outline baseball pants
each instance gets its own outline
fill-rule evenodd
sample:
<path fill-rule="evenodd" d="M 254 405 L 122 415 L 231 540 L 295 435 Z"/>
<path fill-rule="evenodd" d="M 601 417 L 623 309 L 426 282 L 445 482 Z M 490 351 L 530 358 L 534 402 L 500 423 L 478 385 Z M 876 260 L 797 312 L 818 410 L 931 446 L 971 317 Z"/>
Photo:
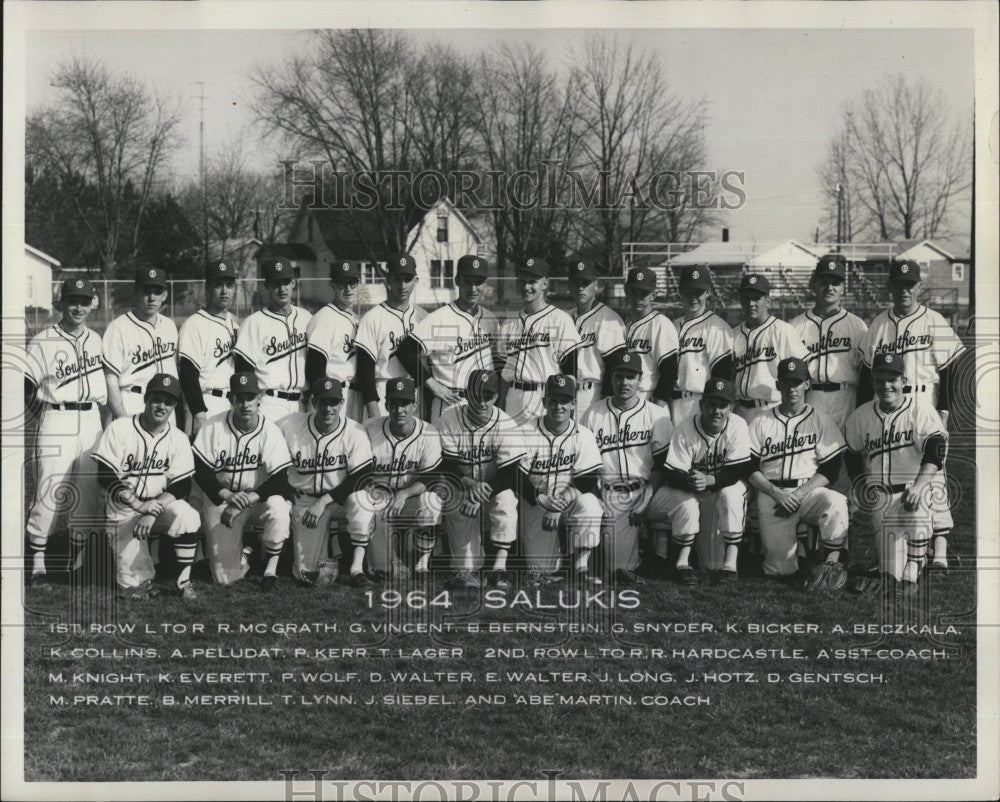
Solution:
<path fill-rule="evenodd" d="M 672 420 L 675 426 L 699 413 L 702 394 L 688 391 L 683 391 L 682 397 L 673 399 L 670 404 Z"/>
<path fill-rule="evenodd" d="M 228 399 L 212 395 L 209 393 L 204 393 L 203 398 L 206 407 L 205 414 L 205 418 L 206 422 L 215 416 L 230 411 L 231 405 Z M 193 428 L 194 415 L 185 403 L 186 414 L 185 419 L 184 432 L 190 436 Z"/>
<path fill-rule="evenodd" d="M 103 531 L 100 489 L 97 480 L 97 467 L 91 456 L 102 434 L 99 411 L 95 403 L 90 410 L 56 410 L 49 407 L 43 411 L 35 445 L 36 490 L 34 502 L 29 512 L 26 529 L 30 545 L 35 550 L 45 550 L 57 515 L 62 512 L 69 512 L 70 537 L 77 543 L 84 542 L 91 530 Z"/>
<path fill-rule="evenodd" d="M 797 549 L 797 531 L 800 523 L 818 527 L 821 542 L 829 548 L 840 548 L 844 544 L 848 529 L 848 507 L 846 497 L 828 488 L 816 488 L 802 499 L 797 513 L 784 518 L 776 514 L 776 502 L 769 496 L 758 492 L 756 502 L 758 511 L 761 543 L 763 552 L 763 569 L 766 575 L 785 576 L 794 574 L 798 568 Z"/>
<path fill-rule="evenodd" d="M 481 505 L 479 513 L 471 517 L 464 515 L 456 508 L 443 517 L 444 528 L 449 541 L 452 567 L 456 570 L 479 571 L 484 566 L 485 556 L 483 537 L 488 531 L 491 541 L 496 547 L 509 548 L 516 540 L 518 515 L 516 495 L 508 489 L 494 495 L 487 505 Z"/>
<path fill-rule="evenodd" d="M 364 406 L 361 392 L 348 386 L 343 388 L 343 415 L 349 419 L 359 423 L 364 422 Z"/>
<path fill-rule="evenodd" d="M 282 419 L 292 414 L 305 410 L 304 404 L 299 400 L 294 400 L 284 399 L 269 395 L 265 392 L 261 397 L 259 409 L 260 414 L 273 423 L 277 424 Z"/>
<path fill-rule="evenodd" d="M 346 519 L 346 527 L 353 546 L 367 546 L 371 535 L 372 517 L 365 509 L 365 504 L 359 497 L 359 493 L 355 492 L 348 496 L 343 507 L 335 502 L 328 504 L 314 528 L 308 528 L 302 521 L 303 513 L 315 502 L 316 497 L 304 494 L 297 496 L 291 507 L 290 526 L 293 549 L 293 576 L 301 581 L 318 572 L 321 562 L 326 561 L 331 519 L 335 516 Z"/>
<path fill-rule="evenodd" d="M 581 380 L 578 386 L 576 397 L 575 418 L 579 419 L 588 408 L 596 401 L 600 399 L 600 395 L 601 383 L 600 379 L 594 380 Z"/>
<path fill-rule="evenodd" d="M 769 413 L 773 409 L 778 406 L 778 402 L 769 402 L 763 406 L 751 407 L 744 407 L 738 400 L 734 405 L 734 410 L 746 421 L 748 425 L 756 418 Z"/>
<path fill-rule="evenodd" d="M 250 508 L 245 509 L 233 519 L 231 526 L 227 527 L 220 519 L 227 504 L 215 505 L 206 500 L 201 508 L 202 519 L 206 538 L 207 556 L 215 583 L 229 585 L 243 578 L 249 567 L 243 556 L 243 532 L 247 526 L 262 526 L 262 542 L 267 550 L 278 552 L 289 536 L 291 504 L 284 497 L 271 496 Z"/>
<path fill-rule="evenodd" d="M 367 552 L 372 568 L 385 572 L 391 567 L 394 547 L 392 532 L 413 530 L 415 547 L 419 553 L 429 553 L 433 550 L 436 538 L 434 529 L 440 521 L 443 504 L 439 495 L 432 491 L 426 491 L 418 496 L 408 498 L 399 515 L 390 517 L 385 513 L 392 495 L 379 487 L 359 489 L 354 495 L 358 497 L 358 510 L 355 514 L 368 526 L 371 536 Z"/>
<path fill-rule="evenodd" d="M 143 388 L 125 387 L 121 387 L 121 398 L 123 407 L 128 418 L 144 411 L 145 404 Z"/>
<path fill-rule="evenodd" d="M 186 501 L 178 499 L 166 507 L 157 518 L 147 541 L 142 541 L 134 537 L 134 528 L 141 514 L 129 509 L 123 513 L 120 506 L 108 502 L 109 512 L 106 530 L 116 557 L 116 578 L 118 586 L 124 588 L 137 587 L 154 579 L 157 548 L 156 537 L 164 535 L 172 539 L 197 533 L 201 523 L 199 513 Z"/>
<path fill-rule="evenodd" d="M 630 522 L 630 516 L 644 512 L 650 504 L 652 492 L 648 485 L 640 481 L 634 481 L 630 484 L 613 484 L 605 481 L 602 491 L 602 497 L 606 508 L 611 512 L 612 520 L 603 522 L 605 534 L 602 544 L 606 561 L 612 571 L 622 569 L 633 571 L 640 566 L 639 543 L 639 527 Z"/>
<path fill-rule="evenodd" d="M 522 426 L 540 416 L 544 414 L 543 391 L 541 387 L 536 390 L 519 390 L 512 387 L 508 390 L 504 410 L 518 425 Z"/>
<path fill-rule="evenodd" d="M 445 410 L 452 406 L 436 396 L 433 396 L 428 407 L 428 422 L 435 424 L 439 419 Z M 465 396 L 463 391 L 462 398 L 464 399 Z"/>
<path fill-rule="evenodd" d="M 913 511 L 904 510 L 902 503 L 903 492 L 890 493 L 876 485 L 865 492 L 865 501 L 872 502 L 869 506 L 875 531 L 876 543 L 881 569 L 900 581 L 907 559 L 920 561 L 926 553 L 927 547 L 934 535 L 949 532 L 953 526 L 946 486 L 942 477 L 935 477 L 928 485 L 918 508 Z"/>
<path fill-rule="evenodd" d="M 712 571 L 720 570 L 725 560 L 727 542 L 721 535 L 731 534 L 733 546 L 740 543 L 746 520 L 748 488 L 743 481 L 738 482 L 716 491 L 711 490 L 696 494 L 666 486 L 662 487 L 651 502 L 649 516 L 651 523 L 660 523 L 664 512 L 671 522 L 673 541 L 682 547 L 694 544 L 701 568 Z"/>
<path fill-rule="evenodd" d="M 809 390 L 806 396 L 807 403 L 826 414 L 843 433 L 847 418 L 856 409 L 857 388 L 853 385 L 842 385 L 840 390 L 831 391 Z"/>
<path fill-rule="evenodd" d="M 557 530 L 547 531 L 543 530 L 543 518 L 547 510 L 541 506 L 524 503 L 520 509 L 520 529 L 522 553 L 530 570 L 538 570 L 551 573 L 558 570 L 560 566 L 561 548 Z M 572 488 L 563 491 L 563 497 L 571 499 L 560 519 L 560 524 L 566 527 L 568 544 L 574 549 L 595 548 L 600 544 L 603 509 L 597 497 L 590 493 L 582 494 Z"/>

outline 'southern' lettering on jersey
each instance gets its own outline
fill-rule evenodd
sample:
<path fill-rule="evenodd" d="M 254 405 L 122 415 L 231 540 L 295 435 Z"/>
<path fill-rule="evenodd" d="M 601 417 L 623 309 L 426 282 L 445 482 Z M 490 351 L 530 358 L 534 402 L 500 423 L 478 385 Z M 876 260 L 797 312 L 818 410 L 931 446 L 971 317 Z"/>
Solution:
<path fill-rule="evenodd" d="M 344 338 L 344 342 L 342 348 L 344 353 L 349 355 L 354 353 L 354 349 L 353 340 L 351 336 L 345 333 Z"/>
<path fill-rule="evenodd" d="M 546 471 L 556 468 L 568 468 L 574 461 L 574 454 L 566 455 L 561 448 L 557 453 L 546 459 L 537 459 L 532 460 L 531 467 L 531 471 Z"/>
<path fill-rule="evenodd" d="M 490 462 L 496 457 L 497 447 L 493 444 L 488 443 L 484 441 L 480 441 L 468 449 L 459 448 L 455 453 L 459 460 L 468 463 L 480 464 Z"/>
<path fill-rule="evenodd" d="M 707 452 L 703 457 L 697 460 L 692 464 L 692 468 L 707 473 L 714 473 L 725 464 L 728 452 L 728 448 L 719 450 L 713 448 Z"/>
<path fill-rule="evenodd" d="M 480 350 L 490 345 L 490 335 L 486 332 L 477 332 L 473 337 L 464 339 L 460 336 L 457 337 L 455 346 L 452 352 L 454 356 L 461 356 L 468 353 Z"/>
<path fill-rule="evenodd" d="M 521 350 L 530 346 L 550 344 L 550 334 L 546 331 L 535 332 L 529 331 L 523 333 L 517 337 L 508 339 L 508 351 Z"/>
<path fill-rule="evenodd" d="M 628 340 L 627 346 L 630 351 L 641 354 L 646 354 L 651 352 L 651 341 L 647 338 L 632 338 Z"/>
<path fill-rule="evenodd" d="M 774 347 L 770 345 L 765 345 L 747 349 L 745 354 L 739 355 L 734 358 L 734 367 L 738 371 L 750 364 L 761 361 L 770 361 L 776 358 L 776 353 Z"/>
<path fill-rule="evenodd" d="M 652 429 L 633 429 L 627 422 L 624 427 L 611 434 L 605 434 L 603 427 L 597 429 L 595 434 L 599 448 L 603 451 L 609 448 L 621 447 L 626 444 L 645 443 L 651 441 L 652 435 Z"/>
<path fill-rule="evenodd" d="M 832 330 L 828 330 L 822 338 L 808 345 L 808 350 L 812 353 L 827 353 L 845 351 L 849 351 L 852 345 L 850 337 L 841 337 L 835 336 Z"/>
<path fill-rule="evenodd" d="M 305 457 L 300 449 L 293 456 L 293 461 L 300 472 L 314 472 L 328 470 L 335 470 L 346 468 L 348 464 L 346 454 L 318 454 L 313 457 Z"/>
<path fill-rule="evenodd" d="M 401 334 L 394 331 L 389 331 L 388 336 L 391 350 L 395 352 L 405 337 L 414 330 L 415 326 L 412 322 L 408 330 Z"/>
<path fill-rule="evenodd" d="M 286 338 L 279 341 L 277 337 L 272 337 L 264 349 L 265 356 L 273 356 L 285 351 L 293 350 L 306 341 L 306 333 L 293 332 Z"/>
<path fill-rule="evenodd" d="M 392 458 L 389 462 L 379 462 L 376 460 L 374 471 L 379 474 L 403 474 L 417 471 L 419 467 L 419 461 L 412 459 L 407 459 L 404 455 Z"/>
<path fill-rule="evenodd" d="M 220 359 L 226 357 L 230 352 L 234 346 L 236 341 L 235 332 L 231 337 L 224 340 L 221 338 L 216 338 L 215 347 L 213 351 L 213 356 Z"/>
<path fill-rule="evenodd" d="M 140 346 L 133 352 L 130 360 L 132 365 L 136 366 L 145 364 L 173 354 L 175 350 L 175 342 L 165 342 L 159 337 L 156 338 L 150 349 L 144 349 Z"/>
<path fill-rule="evenodd" d="M 75 361 L 64 360 L 60 359 L 54 374 L 54 376 L 58 382 L 64 379 L 70 379 L 82 373 L 88 373 L 92 370 L 101 365 L 101 360 L 100 356 L 91 356 L 87 354 L 83 354 Z"/>
<path fill-rule="evenodd" d="M 899 431 L 893 423 L 888 431 L 884 431 L 880 437 L 874 438 L 869 438 L 866 433 L 864 446 L 866 453 L 871 455 L 902 443 L 912 443 L 914 440 L 913 428 Z"/>
<path fill-rule="evenodd" d="M 775 440 L 769 437 L 765 439 L 762 445 L 762 456 L 773 456 L 785 453 L 785 451 L 801 449 L 806 446 L 810 446 L 815 447 L 818 442 L 818 437 L 816 433 L 810 433 L 805 435 L 791 434 L 780 440 Z"/>
<path fill-rule="evenodd" d="M 161 459 L 157 458 L 155 453 L 148 455 L 141 459 L 132 454 L 128 454 L 124 456 L 122 464 L 123 472 L 130 473 L 146 474 L 165 471 L 169 469 L 170 462 L 169 457 Z"/>
<path fill-rule="evenodd" d="M 256 467 L 259 463 L 260 455 L 246 450 L 237 454 L 230 454 L 224 450 L 220 450 L 216 456 L 213 463 L 213 467 L 217 470 L 237 469 L 243 467 Z"/>
<path fill-rule="evenodd" d="M 596 331 L 588 331 L 580 334 L 581 341 L 584 348 L 592 346 L 596 344 L 597 335 Z"/>
<path fill-rule="evenodd" d="M 890 342 L 880 342 L 875 348 L 875 353 L 903 353 L 915 350 L 924 350 L 932 347 L 932 338 L 930 334 L 912 335 L 907 331 L 899 334 L 895 340 Z"/>
<path fill-rule="evenodd" d="M 706 349 L 705 343 L 702 336 L 686 336 L 680 339 L 679 348 L 681 352 L 700 352 Z"/>

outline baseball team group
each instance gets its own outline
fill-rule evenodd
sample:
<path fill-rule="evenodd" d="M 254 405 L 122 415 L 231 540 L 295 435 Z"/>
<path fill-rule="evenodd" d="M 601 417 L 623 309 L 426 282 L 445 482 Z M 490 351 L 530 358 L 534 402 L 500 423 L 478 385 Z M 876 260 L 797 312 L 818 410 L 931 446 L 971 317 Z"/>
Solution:
<path fill-rule="evenodd" d="M 662 576 L 687 585 L 735 582 L 752 554 L 766 573 L 810 589 L 839 589 L 848 584 L 847 549 L 871 539 L 877 559 L 852 572 L 851 589 L 913 593 L 926 570 L 947 569 L 951 508 L 945 472 L 951 377 L 963 346 L 944 317 L 920 303 L 920 266 L 895 260 L 889 270 L 890 307 L 867 324 L 843 308 L 847 264 L 840 254 L 821 258 L 811 278 L 814 306 L 787 323 L 772 315 L 768 276 L 746 272 L 739 287 L 743 321 L 732 327 L 708 307 L 714 281 L 707 267 L 687 267 L 678 275 L 683 314 L 673 321 L 654 307 L 657 273 L 637 267 L 626 274 L 624 318 L 600 300 L 605 285 L 589 262 L 570 263 L 568 277 L 575 308 L 565 311 L 548 303 L 550 268 L 540 257 L 516 265 L 522 309 L 501 321 L 481 304 L 490 277 L 488 260 L 472 255 L 457 260 L 455 300 L 428 313 L 413 302 L 418 266 L 405 253 L 386 260 L 384 301 L 357 317 L 361 265 L 342 261 L 331 266 L 332 301 L 313 314 L 293 304 L 297 279 L 290 263 L 272 260 L 261 265 L 268 304 L 239 323 L 231 312 L 237 281 L 233 268 L 218 262 L 206 270 L 206 305 L 178 327 L 163 313 L 168 277 L 155 266 L 136 271 L 134 308 L 110 322 L 103 337 L 87 326 L 95 291 L 88 279 L 69 278 L 60 288 L 60 319 L 29 341 L 25 374 L 26 409 L 40 416 L 34 445 L 35 495 L 26 524 L 31 587 L 46 587 L 56 559 L 45 554 L 57 519 L 69 516 L 70 566 L 78 566 L 88 540 L 105 536 L 115 559 L 117 586 L 125 596 L 149 596 L 160 551 L 171 546 L 178 568 L 176 591 L 187 599 L 199 595 L 191 570 L 200 551 L 220 586 L 242 581 L 253 566 L 262 566 L 261 592 L 280 589 L 279 559 L 288 547 L 294 581 L 313 586 L 343 581 L 365 589 L 377 580 L 433 587 L 431 566 L 449 563 L 448 586 L 457 589 L 574 582 L 577 587 L 625 586 Z"/>

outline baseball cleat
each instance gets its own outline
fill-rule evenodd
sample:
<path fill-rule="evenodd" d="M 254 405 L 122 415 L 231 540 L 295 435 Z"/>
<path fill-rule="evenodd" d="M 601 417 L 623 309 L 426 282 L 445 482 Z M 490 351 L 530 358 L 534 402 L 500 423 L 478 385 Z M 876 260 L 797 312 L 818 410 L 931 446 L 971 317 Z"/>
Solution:
<path fill-rule="evenodd" d="M 277 577 L 273 575 L 266 575 L 262 577 L 260 584 L 260 590 L 262 594 L 267 594 L 272 592 L 275 590 L 277 582 Z"/>
<path fill-rule="evenodd" d="M 332 586 L 336 581 L 338 576 L 339 570 L 336 563 L 331 562 L 321 564 L 317 573 L 315 584 L 323 587 Z"/>
<path fill-rule="evenodd" d="M 38 590 L 49 589 L 54 587 L 54 583 L 49 575 L 45 572 L 41 572 L 39 573 L 31 574 L 27 583 L 30 588 Z"/>
<path fill-rule="evenodd" d="M 350 579 L 352 586 L 356 588 L 367 589 L 371 588 L 373 585 L 372 579 L 368 575 L 361 571 L 360 573 L 352 574 Z"/>
<path fill-rule="evenodd" d="M 627 587 L 635 587 L 645 584 L 641 578 L 633 572 L 626 569 L 617 569 L 614 573 L 614 580 L 616 585 Z"/>
<path fill-rule="evenodd" d="M 198 595 L 191 581 L 187 581 L 178 585 L 178 591 L 182 598 L 186 600 L 197 600 Z"/>
<path fill-rule="evenodd" d="M 449 583 L 450 587 L 456 590 L 470 590 L 481 588 L 481 583 L 477 575 L 471 571 L 458 571 Z"/>
<path fill-rule="evenodd" d="M 715 585 L 734 585 L 738 583 L 738 575 L 736 571 L 720 570 L 715 577 Z"/>
<path fill-rule="evenodd" d="M 599 577 L 591 573 L 589 569 L 585 569 L 581 570 L 578 570 L 575 575 L 575 581 L 580 585 L 586 587 L 599 587 L 603 585 L 603 580 Z"/>
<path fill-rule="evenodd" d="M 692 568 L 688 567 L 687 568 L 677 569 L 677 577 L 680 584 L 687 587 L 697 586 L 699 583 L 698 573 Z"/>
<path fill-rule="evenodd" d="M 506 572 L 507 571 L 495 570 L 490 573 L 488 580 L 489 587 L 507 590 L 511 588 L 512 584 Z"/>

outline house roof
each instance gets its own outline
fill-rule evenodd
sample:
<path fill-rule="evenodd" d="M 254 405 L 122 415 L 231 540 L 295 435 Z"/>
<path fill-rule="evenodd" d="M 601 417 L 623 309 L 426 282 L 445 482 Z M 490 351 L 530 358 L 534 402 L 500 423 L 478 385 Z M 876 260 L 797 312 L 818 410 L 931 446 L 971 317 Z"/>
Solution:
<path fill-rule="evenodd" d="M 61 264 L 58 260 L 42 251 L 33 247 L 25 242 L 25 250 L 40 259 L 46 262 L 53 267 L 61 267 Z"/>
<path fill-rule="evenodd" d="M 912 258 L 910 253 L 922 247 L 930 249 L 938 253 L 946 260 L 953 261 L 955 257 L 940 245 L 930 240 L 925 239 L 923 240 L 905 240 L 897 243 L 897 258 Z"/>
<path fill-rule="evenodd" d="M 750 265 L 758 267 L 804 265 L 814 263 L 822 254 L 793 240 L 756 243 L 738 242 L 718 242 L 704 243 L 691 250 L 673 257 L 669 262 L 671 267 L 677 267 L 699 265 Z"/>

